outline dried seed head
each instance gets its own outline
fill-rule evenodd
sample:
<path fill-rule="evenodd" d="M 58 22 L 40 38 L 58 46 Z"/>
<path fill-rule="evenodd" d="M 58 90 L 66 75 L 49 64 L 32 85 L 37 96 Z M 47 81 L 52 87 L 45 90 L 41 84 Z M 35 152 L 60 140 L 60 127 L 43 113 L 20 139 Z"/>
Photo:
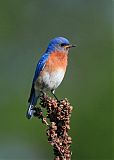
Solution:
<path fill-rule="evenodd" d="M 41 107 L 40 109 L 39 107 L 36 107 L 35 110 L 36 111 L 34 116 L 38 117 L 38 118 L 42 119 L 42 122 L 48 126 L 47 132 L 46 132 L 48 137 L 48 141 L 53 147 L 55 157 L 54 160 L 70 160 L 71 158 L 70 145 L 72 142 L 72 140 L 70 136 L 68 136 L 68 131 L 70 128 L 70 119 L 73 107 L 70 104 L 66 98 L 58 102 L 56 99 L 49 97 L 44 93 L 43 92 L 40 98 L 40 105 Z M 43 115 L 42 109 L 41 108 L 46 108 L 45 109 L 47 110 L 47 116 L 46 119 Z M 48 125 L 47 120 L 47 118 L 50 123 Z"/>

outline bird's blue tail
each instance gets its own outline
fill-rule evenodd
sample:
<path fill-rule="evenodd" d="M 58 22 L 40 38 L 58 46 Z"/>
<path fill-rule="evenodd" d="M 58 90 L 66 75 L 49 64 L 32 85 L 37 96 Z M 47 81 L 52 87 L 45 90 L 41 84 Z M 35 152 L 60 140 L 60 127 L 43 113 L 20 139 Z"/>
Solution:
<path fill-rule="evenodd" d="M 31 119 L 35 111 L 32 109 L 36 106 L 38 97 L 35 96 L 35 93 L 33 93 L 33 94 L 29 100 L 29 105 L 27 110 L 26 117 L 29 119 Z"/>

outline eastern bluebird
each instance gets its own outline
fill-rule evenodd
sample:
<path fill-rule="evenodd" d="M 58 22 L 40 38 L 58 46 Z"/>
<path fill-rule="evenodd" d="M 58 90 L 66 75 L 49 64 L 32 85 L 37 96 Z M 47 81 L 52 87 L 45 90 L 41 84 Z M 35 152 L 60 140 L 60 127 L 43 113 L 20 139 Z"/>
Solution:
<path fill-rule="evenodd" d="M 75 47 L 75 45 L 71 45 L 67 39 L 63 37 L 58 37 L 51 40 L 45 52 L 40 59 L 36 67 L 36 69 L 34 77 L 32 82 L 32 86 L 30 96 L 28 100 L 29 104 L 28 110 L 27 111 L 26 116 L 29 120 L 33 115 L 34 111 L 33 109 L 34 107 L 37 103 L 37 101 L 43 91 L 51 91 L 52 94 L 56 97 L 54 93 L 56 88 L 59 86 L 63 79 L 66 71 L 68 54 L 70 48 Z"/>

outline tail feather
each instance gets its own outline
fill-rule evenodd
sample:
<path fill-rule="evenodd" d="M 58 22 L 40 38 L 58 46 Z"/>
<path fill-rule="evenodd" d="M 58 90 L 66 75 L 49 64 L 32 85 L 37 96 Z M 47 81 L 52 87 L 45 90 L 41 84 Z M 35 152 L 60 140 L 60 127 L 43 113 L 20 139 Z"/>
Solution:
<path fill-rule="evenodd" d="M 31 119 L 34 113 L 33 107 L 35 107 L 33 105 L 29 104 L 28 109 L 26 115 L 27 118 L 30 119 Z"/>
<path fill-rule="evenodd" d="M 35 111 L 33 110 L 34 106 L 36 106 L 38 98 L 38 97 L 35 96 L 35 93 L 33 93 L 32 97 L 31 97 L 27 111 L 26 116 L 28 119 L 31 119 Z"/>

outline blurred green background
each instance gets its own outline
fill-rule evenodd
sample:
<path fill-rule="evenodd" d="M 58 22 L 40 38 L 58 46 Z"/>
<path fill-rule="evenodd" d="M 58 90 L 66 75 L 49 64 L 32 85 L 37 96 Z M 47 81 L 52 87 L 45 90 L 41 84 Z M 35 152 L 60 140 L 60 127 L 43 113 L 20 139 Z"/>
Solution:
<path fill-rule="evenodd" d="M 0 160 L 17 160 L 49 160 L 53 159 L 52 147 L 48 144 L 45 130 L 46 129 L 39 120 L 33 119 L 29 121 L 25 118 L 25 113 L 28 105 L 27 102 L 36 65 L 39 58 L 46 48 L 50 39 L 59 36 L 63 36 L 69 39 L 72 44 L 77 44 L 77 48 L 73 49 L 72 50 L 69 55 L 69 66 L 64 80 L 60 87 L 56 90 L 56 94 L 60 99 L 66 96 L 74 107 L 71 119 L 71 129 L 70 134 L 73 140 L 72 149 L 72 160 L 112 160 L 112 98 L 112 49 L 112 0 L 28 0 L 0 0 L 0 95 Z"/>

